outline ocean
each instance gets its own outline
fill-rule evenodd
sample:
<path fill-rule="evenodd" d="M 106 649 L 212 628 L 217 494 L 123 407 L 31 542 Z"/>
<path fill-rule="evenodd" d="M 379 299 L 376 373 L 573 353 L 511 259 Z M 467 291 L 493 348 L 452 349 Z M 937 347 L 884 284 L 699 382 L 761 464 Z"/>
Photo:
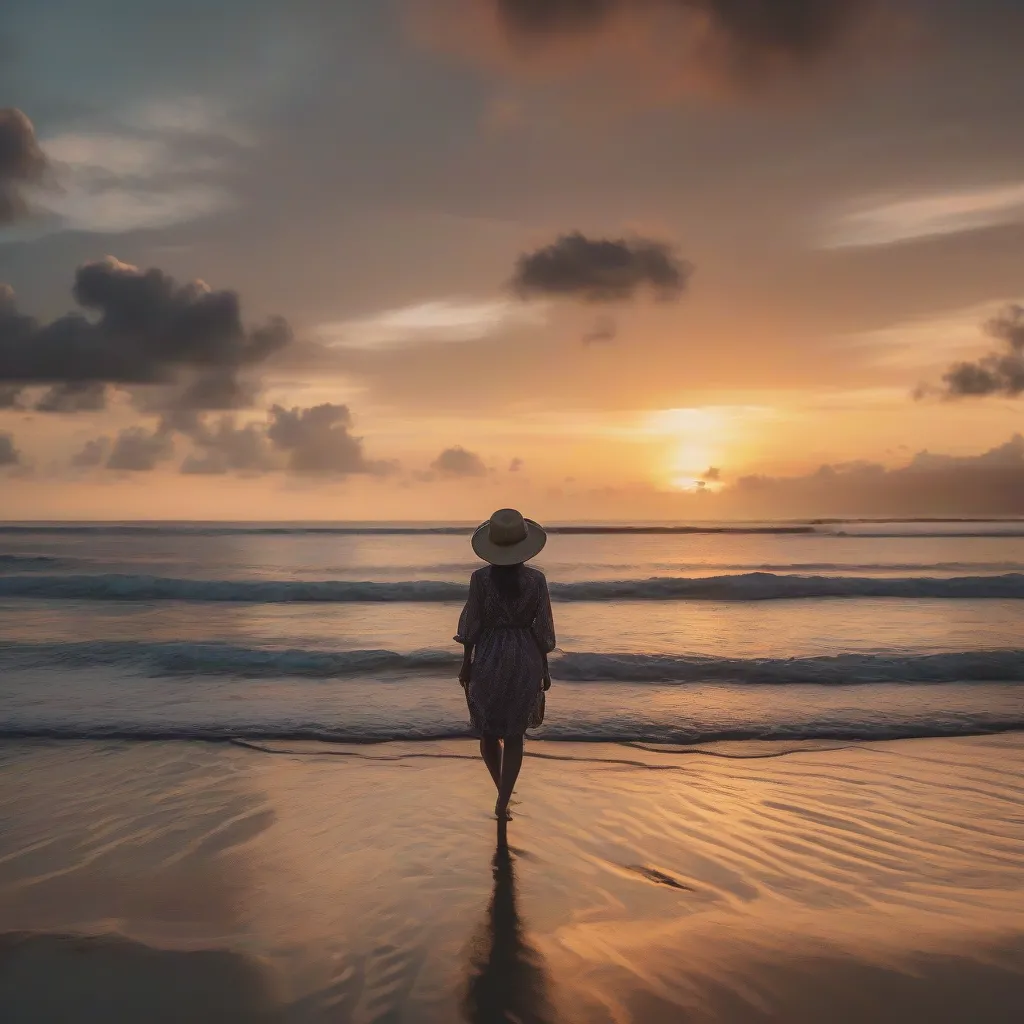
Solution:
<path fill-rule="evenodd" d="M 1024 521 L 829 521 L 555 526 L 537 563 L 550 580 L 558 638 L 546 724 L 533 734 L 540 739 L 649 744 L 697 744 L 721 741 L 841 741 L 971 735 L 1024 729 Z M 473 560 L 466 524 L 0 523 L 0 735 L 11 737 L 370 741 L 444 739 L 470 735 L 463 694 L 455 678 L 462 652 L 452 640 Z"/>

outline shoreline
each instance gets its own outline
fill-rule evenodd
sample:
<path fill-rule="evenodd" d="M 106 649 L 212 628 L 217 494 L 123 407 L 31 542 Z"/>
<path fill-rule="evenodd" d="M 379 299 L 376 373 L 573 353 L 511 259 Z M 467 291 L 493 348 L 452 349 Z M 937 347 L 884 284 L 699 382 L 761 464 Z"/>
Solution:
<path fill-rule="evenodd" d="M 129 729 L 105 728 L 84 729 L 76 724 L 62 728 L 58 726 L 0 729 L 0 743 L 40 742 L 65 743 L 191 743 L 257 749 L 259 744 L 278 743 L 313 743 L 339 747 L 374 747 L 392 744 L 442 744 L 464 742 L 475 743 L 477 739 L 468 728 L 420 736 L 380 736 L 340 735 L 324 728 L 283 732 L 252 730 L 243 735 L 215 729 L 187 726 L 158 729 L 142 727 Z M 763 731 L 740 732 L 732 729 L 697 741 L 682 741 L 565 733 L 557 735 L 527 736 L 528 744 L 576 745 L 585 747 L 604 745 L 643 748 L 664 748 L 663 752 L 704 753 L 721 745 L 785 745 L 793 747 L 795 752 L 806 749 L 843 749 L 934 740 L 966 740 L 1024 735 L 1024 724 L 1015 721 L 965 729 L 958 725 L 908 727 L 892 735 L 882 735 L 867 729 L 838 729 L 813 735 L 765 735 Z"/>

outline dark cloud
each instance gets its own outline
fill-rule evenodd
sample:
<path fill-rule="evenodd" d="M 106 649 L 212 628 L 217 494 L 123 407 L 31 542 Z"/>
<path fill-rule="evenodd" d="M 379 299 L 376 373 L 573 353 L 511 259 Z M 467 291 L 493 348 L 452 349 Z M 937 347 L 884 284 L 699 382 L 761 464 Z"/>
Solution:
<path fill-rule="evenodd" d="M 514 473 L 518 472 L 524 467 L 524 461 L 520 458 L 517 457 L 512 459 L 509 465 L 509 472 Z"/>
<path fill-rule="evenodd" d="M 169 397 L 168 408 L 181 411 L 223 411 L 247 408 L 253 405 L 260 391 L 260 384 L 255 379 L 240 379 L 231 368 L 196 375 L 173 391 Z"/>
<path fill-rule="evenodd" d="M 173 442 L 170 436 L 159 431 L 150 432 L 141 427 L 130 427 L 119 432 L 114 442 L 111 453 L 106 463 L 107 468 L 113 470 L 140 472 L 153 470 L 159 462 L 165 461 L 173 456 Z"/>
<path fill-rule="evenodd" d="M 691 266 L 676 256 L 672 247 L 664 243 L 645 239 L 591 239 L 578 232 L 562 235 L 551 245 L 519 257 L 511 286 L 522 298 L 541 297 L 571 298 L 593 303 L 625 301 L 634 298 L 646 287 L 660 300 L 676 299 L 683 293 L 692 271 Z"/>
<path fill-rule="evenodd" d="M 0 433 L 0 467 L 12 466 L 20 464 L 20 454 L 15 446 L 13 437 L 7 433 Z"/>
<path fill-rule="evenodd" d="M 390 467 L 384 463 L 368 461 L 364 456 L 362 439 L 351 435 L 352 416 L 347 406 L 327 403 L 305 409 L 298 408 L 286 409 L 277 405 L 271 408 L 267 437 L 274 447 L 287 455 L 289 469 L 301 473 L 327 473 L 344 475 L 362 473 L 385 473 Z"/>
<path fill-rule="evenodd" d="M 616 80 L 612 90 L 603 88 L 620 69 L 636 84 L 655 87 L 660 99 L 688 94 L 752 94 L 763 87 L 804 77 L 821 66 L 836 64 L 846 55 L 861 48 L 877 59 L 886 48 L 904 43 L 908 18 L 904 0 L 420 0 L 424 9 L 435 11 L 426 35 L 435 45 L 504 70 L 559 75 L 576 72 L 588 64 L 602 75 L 592 91 L 605 108 L 621 101 L 631 84 Z"/>
<path fill-rule="evenodd" d="M 251 423 L 239 428 L 231 417 L 221 417 L 213 428 L 201 423 L 189 433 L 198 451 L 186 458 L 181 467 L 181 472 L 187 474 L 219 475 L 231 472 L 250 473 L 261 473 L 274 469 L 274 459 L 267 440 L 267 432 L 264 425 Z"/>
<path fill-rule="evenodd" d="M 106 406 L 106 387 L 102 382 L 72 382 L 54 385 L 41 397 L 34 407 L 38 412 L 73 413 L 103 410 Z"/>
<path fill-rule="evenodd" d="M 598 27 L 611 15 L 618 5 L 617 0 L 495 0 L 499 16 L 508 30 L 525 35 L 545 35 L 555 33 L 589 31 Z"/>
<path fill-rule="evenodd" d="M 0 108 L 0 225 L 11 223 L 26 213 L 28 208 L 23 192 L 24 187 L 40 181 L 46 168 L 46 160 L 36 140 L 32 123 L 20 110 L 13 108 Z"/>
<path fill-rule="evenodd" d="M 779 64 L 807 63 L 839 47 L 874 4 L 869 0 L 486 0 L 496 4 L 499 19 L 507 31 L 520 43 L 608 29 L 613 30 L 615 19 L 623 15 L 655 18 L 665 14 L 681 14 L 682 20 L 669 26 L 678 32 L 701 37 L 708 51 L 729 64 L 734 72 L 767 70 Z"/>
<path fill-rule="evenodd" d="M 761 476 L 746 476 L 720 494 L 723 500 L 757 515 L 972 516 L 1019 514 L 1024 505 L 1024 436 L 1016 435 L 1006 443 L 978 456 L 963 457 L 920 452 L 906 465 L 892 470 L 878 464 L 862 462 L 823 466 L 807 476 L 784 478 Z"/>
<path fill-rule="evenodd" d="M 460 446 L 454 446 L 443 451 L 439 455 L 431 464 L 431 469 L 439 475 L 450 477 L 478 477 L 486 475 L 487 469 L 479 455 Z"/>
<path fill-rule="evenodd" d="M 258 386 L 247 378 L 261 362 L 290 343 L 291 333 L 286 321 L 277 319 L 250 331 L 242 325 L 239 295 L 232 291 L 213 291 L 199 281 L 180 285 L 158 268 L 144 271 L 109 257 L 77 268 L 73 292 L 76 300 L 91 318 L 75 313 L 44 325 L 17 311 L 9 288 L 0 293 L 0 382 L 39 383 L 58 385 L 164 385 L 153 398 L 168 408 L 229 410 L 250 404 Z"/>
<path fill-rule="evenodd" d="M 946 394 L 951 397 L 981 397 L 993 395 L 1019 396 L 1024 390 L 1024 306 L 1011 306 L 1005 313 L 988 324 L 986 330 L 989 335 L 1002 343 L 1002 350 L 990 353 L 975 362 L 961 362 L 953 365 L 943 378 Z M 924 396 L 926 390 L 918 393 Z"/>
<path fill-rule="evenodd" d="M 722 475 L 720 468 L 716 467 L 709 467 L 702 476 L 702 480 L 706 482 L 717 482 L 721 481 Z"/>
<path fill-rule="evenodd" d="M 76 468 L 91 468 L 103 465 L 109 456 L 112 444 L 108 437 L 99 437 L 86 442 L 82 449 L 71 458 L 71 465 Z"/>

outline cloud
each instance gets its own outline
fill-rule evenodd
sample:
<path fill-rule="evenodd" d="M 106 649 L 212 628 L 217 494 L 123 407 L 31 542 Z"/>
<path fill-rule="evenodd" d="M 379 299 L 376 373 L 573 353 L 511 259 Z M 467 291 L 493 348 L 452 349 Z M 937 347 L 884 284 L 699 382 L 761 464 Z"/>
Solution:
<path fill-rule="evenodd" d="M 73 130 L 46 137 L 43 142 L 56 187 L 36 196 L 36 205 L 47 217 L 38 219 L 33 228 L 44 233 L 66 230 L 112 233 L 152 230 L 192 221 L 234 206 L 234 196 L 216 180 L 250 141 L 208 104 L 195 100 L 137 106 L 105 119 L 107 125 L 89 130 Z"/>
<path fill-rule="evenodd" d="M 286 409 L 278 405 L 271 407 L 267 437 L 275 448 L 287 454 L 289 470 L 300 473 L 327 473 L 344 475 L 363 473 L 385 473 L 391 468 L 388 464 L 369 461 L 364 457 L 362 439 L 351 435 L 352 416 L 347 406 L 327 403 L 305 409 L 296 408 Z"/>
<path fill-rule="evenodd" d="M 32 122 L 17 108 L 1 108 L 0 113 L 0 225 L 11 223 L 27 213 L 28 205 L 24 195 L 24 188 L 40 182 L 47 166 L 47 161 L 37 142 Z"/>
<path fill-rule="evenodd" d="M 646 239 L 590 239 L 577 231 L 560 237 L 552 244 L 519 257 L 511 283 L 514 291 L 523 298 L 541 296 L 576 299 L 590 303 L 619 302 L 635 298 L 644 288 L 648 289 L 660 300 L 676 300 L 684 291 L 692 271 L 691 265 L 675 257 L 673 248 L 667 244 Z"/>
<path fill-rule="evenodd" d="M 702 481 L 706 483 L 716 483 L 721 481 L 722 477 L 721 469 L 717 467 L 709 467 L 702 476 Z"/>
<path fill-rule="evenodd" d="M 526 306 L 509 300 L 473 301 L 454 299 L 442 299 L 384 311 L 369 317 L 324 324 L 317 328 L 315 333 L 318 340 L 329 347 L 367 349 L 371 350 L 401 348 L 424 343 L 469 342 L 483 339 L 507 329 L 522 326 L 543 326 L 546 322 L 545 310 L 538 304 Z"/>
<path fill-rule="evenodd" d="M 181 473 L 188 474 L 220 475 L 230 472 L 250 473 L 262 473 L 275 468 L 273 455 L 268 445 L 266 427 L 261 424 L 251 423 L 239 428 L 231 417 L 222 417 L 212 429 L 200 423 L 190 435 L 199 452 L 188 456 L 181 466 Z"/>
<path fill-rule="evenodd" d="M 760 515 L 971 516 L 1018 514 L 1024 505 L 1024 437 L 1018 434 L 1005 443 L 977 456 L 957 456 L 919 452 L 906 466 L 890 469 L 876 463 L 858 462 L 824 466 L 806 476 L 782 478 L 756 475 L 741 477 L 734 486 L 721 491 L 722 500 Z"/>
<path fill-rule="evenodd" d="M 73 468 L 90 468 L 103 465 L 110 454 L 111 442 L 108 437 L 99 437 L 86 442 L 81 450 L 73 456 L 70 461 Z"/>
<path fill-rule="evenodd" d="M 454 446 L 441 452 L 431 464 L 431 469 L 441 476 L 452 477 L 478 477 L 487 475 L 487 468 L 479 455 L 460 446 Z"/>
<path fill-rule="evenodd" d="M 7 433 L 0 433 L 0 467 L 5 467 L 20 464 L 20 454 L 15 446 L 13 437 Z"/>
<path fill-rule="evenodd" d="M 99 382 L 89 382 L 76 381 L 52 386 L 39 400 L 34 407 L 38 412 L 73 413 L 103 410 L 106 406 L 106 386 Z"/>
<path fill-rule="evenodd" d="M 1007 224 L 1024 222 L 1024 182 L 1008 184 L 999 184 L 955 191 L 948 191 L 886 201 L 869 202 L 836 218 L 826 231 L 822 246 L 827 249 L 874 247 L 977 230 Z"/>
<path fill-rule="evenodd" d="M 120 431 L 115 439 L 111 453 L 106 463 L 107 469 L 133 472 L 152 471 L 159 462 L 167 460 L 173 456 L 173 443 L 170 436 L 160 431 L 150 432 L 141 427 L 135 426 Z"/>
<path fill-rule="evenodd" d="M 876 0 L 449 0 L 439 7 L 439 0 L 429 0 L 435 9 L 425 23 L 428 38 L 436 45 L 516 71 L 562 75 L 602 58 L 601 69 L 606 70 L 609 57 L 627 60 L 632 78 L 648 78 L 673 94 L 728 90 L 749 92 L 762 83 L 805 72 L 851 47 L 871 26 L 876 9 L 886 6 Z"/>
<path fill-rule="evenodd" d="M 6 386 L 0 386 L 0 410 L 9 409 L 18 409 L 22 407 L 20 402 L 22 390 L 20 386 Z"/>
<path fill-rule="evenodd" d="M 507 470 L 511 473 L 519 472 L 524 467 L 524 460 L 517 457 L 512 459 Z"/>
<path fill-rule="evenodd" d="M 156 230 L 199 219 L 220 211 L 232 205 L 231 195 L 222 187 L 200 184 L 180 185 L 173 190 L 159 191 L 138 187 L 109 187 L 102 190 L 92 191 L 77 181 L 74 187 L 68 186 L 58 195 L 40 204 L 43 209 L 58 216 L 63 228 L 100 234 L 120 234 L 144 230 Z"/>
<path fill-rule="evenodd" d="M 45 324 L 17 311 L 10 288 L 0 294 L 0 383 L 65 385 L 65 389 L 52 397 L 57 405 L 66 393 L 99 395 L 101 383 L 169 386 L 156 397 L 164 406 L 197 409 L 231 409 L 250 404 L 254 392 L 243 376 L 290 342 L 292 336 L 286 321 L 277 318 L 249 331 L 242 325 L 239 295 L 231 290 L 214 291 L 199 280 L 182 285 L 159 269 L 144 270 L 108 257 L 77 268 L 73 291 L 77 303 L 94 318 L 74 313 Z"/>
<path fill-rule="evenodd" d="M 590 32 L 609 27 L 617 16 L 626 13 L 657 13 L 658 7 L 677 10 L 689 16 L 689 30 L 703 32 L 708 41 L 714 40 L 734 58 L 750 61 L 809 60 L 833 48 L 845 35 L 858 15 L 869 5 L 865 0 L 539 0 L 494 0 L 501 20 L 508 31 L 525 38 Z"/>
<path fill-rule="evenodd" d="M 154 430 L 138 424 L 121 431 L 113 441 L 105 436 L 91 440 L 69 460 L 72 467 L 144 472 L 153 470 L 173 457 L 175 435 L 185 438 L 192 446 L 180 466 L 180 472 L 187 475 L 257 475 L 284 471 L 341 475 L 358 474 L 386 474 L 397 468 L 394 463 L 366 459 L 362 439 L 351 435 L 352 414 L 345 405 L 324 404 L 308 408 L 271 407 L 266 419 L 240 424 L 229 414 L 215 419 L 189 411 L 172 411 L 162 416 Z"/>
<path fill-rule="evenodd" d="M 986 328 L 987 334 L 1003 343 L 1002 351 L 991 352 L 978 360 L 955 363 L 944 376 L 945 394 L 950 397 L 981 397 L 993 395 L 1019 396 L 1024 390 L 1024 307 L 1015 305 L 1010 307 L 1000 316 L 990 321 Z"/>

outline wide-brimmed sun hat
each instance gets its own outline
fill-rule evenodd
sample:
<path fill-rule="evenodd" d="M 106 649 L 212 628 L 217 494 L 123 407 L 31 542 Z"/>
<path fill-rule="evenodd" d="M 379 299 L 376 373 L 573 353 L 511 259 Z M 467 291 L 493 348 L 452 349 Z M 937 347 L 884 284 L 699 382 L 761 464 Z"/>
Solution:
<path fill-rule="evenodd" d="M 534 521 L 523 517 L 516 509 L 501 509 L 496 512 L 474 532 L 472 539 L 473 550 L 480 558 L 494 565 L 513 565 L 524 562 L 536 556 L 546 544 L 547 536 L 543 528 Z"/>

